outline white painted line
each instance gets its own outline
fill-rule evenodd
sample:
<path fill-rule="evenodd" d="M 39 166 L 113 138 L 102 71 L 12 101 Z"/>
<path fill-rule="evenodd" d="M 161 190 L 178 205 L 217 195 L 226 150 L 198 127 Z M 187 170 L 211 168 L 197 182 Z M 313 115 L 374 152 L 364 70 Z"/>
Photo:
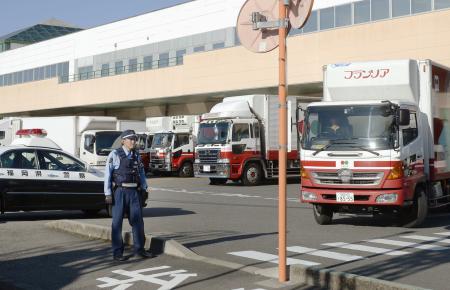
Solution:
<path fill-rule="evenodd" d="M 395 246 L 415 248 L 425 250 L 448 250 L 449 248 L 436 245 L 422 245 L 417 243 L 401 241 L 386 239 L 375 239 L 371 240 L 366 240 L 367 242 L 383 244 Z"/>
<path fill-rule="evenodd" d="M 450 236 L 450 232 L 439 232 L 441 233 L 436 233 L 434 234 L 446 236 Z"/>
<path fill-rule="evenodd" d="M 408 235 L 406 236 L 399 236 L 402 238 L 418 240 L 425 241 L 432 241 L 444 243 L 450 244 L 450 239 L 443 239 L 439 237 L 426 236 L 418 235 Z"/>
<path fill-rule="evenodd" d="M 409 252 L 403 251 L 397 251 L 389 249 L 384 248 L 374 247 L 362 245 L 351 244 L 340 242 L 336 242 L 338 243 L 329 243 L 321 244 L 326 246 L 337 247 L 347 249 L 360 251 L 373 253 L 380 254 L 384 254 L 392 256 L 398 256 L 402 255 L 409 254 Z"/>
<path fill-rule="evenodd" d="M 345 254 L 329 251 L 321 250 L 317 250 L 317 249 L 298 246 L 290 246 L 292 247 L 287 247 L 287 251 L 303 254 L 328 258 L 343 261 L 353 261 L 363 259 L 363 257 L 361 256 Z"/>
<path fill-rule="evenodd" d="M 276 264 L 278 264 L 278 257 L 279 256 L 257 251 L 240 251 L 236 252 L 229 252 L 228 254 L 232 255 L 251 259 L 261 261 L 268 262 Z M 287 258 L 287 265 L 295 265 L 316 266 L 321 264 L 319 263 L 303 260 L 291 258 Z"/>

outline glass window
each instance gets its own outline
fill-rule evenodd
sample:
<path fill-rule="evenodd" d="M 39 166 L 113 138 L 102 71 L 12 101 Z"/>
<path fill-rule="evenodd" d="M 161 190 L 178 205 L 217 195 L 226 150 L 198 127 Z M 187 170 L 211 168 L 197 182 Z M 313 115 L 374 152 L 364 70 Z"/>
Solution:
<path fill-rule="evenodd" d="M 412 12 L 413 13 L 419 13 L 429 11 L 431 10 L 431 0 L 411 0 Z"/>
<path fill-rule="evenodd" d="M 144 70 L 152 69 L 152 67 L 153 57 L 151 56 L 146 56 L 143 58 L 144 66 Z"/>
<path fill-rule="evenodd" d="M 65 62 L 64 64 L 63 62 L 63 74 L 64 76 L 68 76 L 69 74 L 69 62 Z"/>
<path fill-rule="evenodd" d="M 58 63 L 57 66 L 57 74 L 58 76 L 62 76 L 63 74 L 63 65 L 62 63 Z"/>
<path fill-rule="evenodd" d="M 450 6 L 450 0 L 435 0 L 434 5 L 434 9 L 440 9 L 449 8 Z"/>
<path fill-rule="evenodd" d="M 35 68 L 34 71 L 34 80 L 39 80 L 39 68 Z"/>
<path fill-rule="evenodd" d="M 3 79 L 4 79 L 3 75 L 0 75 L 0 86 L 3 86 Z"/>
<path fill-rule="evenodd" d="M 124 72 L 123 61 L 117 61 L 119 62 L 115 62 L 115 74 L 122 74 Z"/>
<path fill-rule="evenodd" d="M 364 1 L 356 2 L 354 4 L 354 24 L 363 23 L 370 21 L 370 0 L 362 0 Z"/>
<path fill-rule="evenodd" d="M 410 124 L 406 128 L 402 129 L 403 140 L 403 144 L 404 146 L 410 143 L 417 138 L 418 134 L 417 123 L 416 117 L 416 113 L 415 112 L 411 112 L 410 115 Z"/>
<path fill-rule="evenodd" d="M 17 82 L 18 84 L 23 83 L 23 72 L 21 71 L 22 72 L 17 72 Z"/>
<path fill-rule="evenodd" d="M 225 47 L 225 43 L 223 42 L 219 42 L 221 43 L 214 43 L 213 45 L 213 49 L 220 49 Z"/>
<path fill-rule="evenodd" d="M 36 156 L 34 150 L 15 150 L 6 152 L 0 157 L 1 167 L 4 168 L 31 169 L 37 169 L 37 163 Z"/>
<path fill-rule="evenodd" d="M 85 167 L 84 164 L 78 161 L 67 155 L 60 152 L 46 151 L 42 150 L 38 152 L 40 167 L 43 170 L 71 171 L 85 171 Z"/>
<path fill-rule="evenodd" d="M 344 5 L 336 6 L 335 9 L 335 21 L 336 27 L 351 25 L 352 23 L 352 17 L 351 4 L 346 4 L 348 5 Z"/>
<path fill-rule="evenodd" d="M 200 52 L 205 51 L 205 46 L 198 46 L 193 48 L 195 49 L 192 51 L 196 52 Z"/>
<path fill-rule="evenodd" d="M 184 56 L 186 53 L 186 49 L 182 49 L 184 50 L 178 50 L 176 53 L 176 64 L 179 65 L 183 64 L 183 60 Z"/>
<path fill-rule="evenodd" d="M 169 53 L 161 53 L 160 55 L 159 53 L 159 57 L 158 66 L 159 68 L 168 67 L 169 65 Z"/>
<path fill-rule="evenodd" d="M 101 71 L 101 75 L 102 77 L 109 76 L 109 64 L 102 64 Z"/>
<path fill-rule="evenodd" d="M 247 124 L 234 124 L 233 127 L 232 137 L 232 141 L 241 141 L 241 139 L 248 138 L 250 137 L 249 125 Z"/>
<path fill-rule="evenodd" d="M 395 17 L 407 15 L 411 14 L 410 13 L 410 0 L 392 0 L 392 16 Z"/>
<path fill-rule="evenodd" d="M 57 66 L 58 65 L 55 64 L 51 65 L 51 76 L 52 78 L 56 77 L 57 70 Z"/>
<path fill-rule="evenodd" d="M 175 138 L 174 144 L 174 148 L 177 148 L 182 146 L 190 144 L 189 143 L 189 134 L 177 134 Z"/>
<path fill-rule="evenodd" d="M 135 59 L 130 59 L 129 62 L 129 72 L 136 72 L 137 70 L 137 58 L 133 58 Z"/>
<path fill-rule="evenodd" d="M 40 67 L 39 70 L 39 80 L 43 80 L 45 77 L 45 67 Z"/>
<path fill-rule="evenodd" d="M 377 0 L 371 2 L 371 18 L 372 20 L 376 20 L 385 19 L 390 17 L 389 10 L 389 0 Z"/>
<path fill-rule="evenodd" d="M 51 77 L 51 65 L 47 65 L 46 67 L 45 65 L 45 77 L 46 79 Z"/>
<path fill-rule="evenodd" d="M 334 7 L 330 7 L 330 8 L 321 9 L 320 12 L 320 30 L 329 29 L 334 27 Z"/>
<path fill-rule="evenodd" d="M 310 16 L 305 25 L 303 28 L 303 32 L 305 33 L 317 31 L 318 29 L 318 18 L 317 11 L 312 11 Z"/>

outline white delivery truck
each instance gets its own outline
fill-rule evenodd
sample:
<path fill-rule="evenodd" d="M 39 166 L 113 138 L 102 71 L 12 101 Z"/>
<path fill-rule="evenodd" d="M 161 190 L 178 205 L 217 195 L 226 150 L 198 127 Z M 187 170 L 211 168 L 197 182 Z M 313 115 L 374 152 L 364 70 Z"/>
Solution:
<path fill-rule="evenodd" d="M 390 213 L 395 217 L 395 223 L 408 227 L 420 225 L 424 221 L 429 208 L 448 206 L 450 202 L 450 136 L 449 125 L 450 109 L 449 100 L 450 70 L 429 60 L 388 60 L 386 61 L 364 62 L 328 65 L 324 67 L 324 95 L 323 102 L 311 104 L 307 107 L 303 129 L 301 160 L 302 164 L 301 177 L 301 201 L 312 204 L 314 217 L 319 224 L 328 224 L 332 222 L 333 213 L 339 212 L 352 213 L 375 214 Z"/>
<path fill-rule="evenodd" d="M 212 184 L 225 184 L 229 179 L 235 181 L 242 180 L 244 185 L 258 185 L 263 179 L 274 178 L 278 176 L 278 157 L 279 147 L 278 132 L 279 128 L 278 95 L 247 95 L 224 98 L 223 102 L 214 106 L 209 113 L 203 114 L 198 133 L 194 167 L 195 177 L 209 177 Z M 289 96 L 287 100 L 287 120 L 288 124 L 287 141 L 287 176 L 299 176 L 300 170 L 298 150 L 297 111 L 297 97 Z"/>
<path fill-rule="evenodd" d="M 163 130 L 156 132 L 153 138 L 152 146 L 150 152 L 150 170 L 155 173 L 167 172 L 168 173 L 176 173 L 181 177 L 189 177 L 193 176 L 194 151 L 199 121 L 199 116 L 195 115 L 182 115 L 180 116 L 172 116 L 169 120 L 169 129 Z"/>
<path fill-rule="evenodd" d="M 47 137 L 51 139 L 65 151 L 77 156 L 88 164 L 94 166 L 104 166 L 108 155 L 112 149 L 112 145 L 116 139 L 120 136 L 121 132 L 116 130 L 116 125 L 117 121 L 116 117 L 94 116 L 64 116 L 60 117 L 38 117 L 20 118 L 21 122 L 20 129 L 44 129 L 47 133 Z"/>

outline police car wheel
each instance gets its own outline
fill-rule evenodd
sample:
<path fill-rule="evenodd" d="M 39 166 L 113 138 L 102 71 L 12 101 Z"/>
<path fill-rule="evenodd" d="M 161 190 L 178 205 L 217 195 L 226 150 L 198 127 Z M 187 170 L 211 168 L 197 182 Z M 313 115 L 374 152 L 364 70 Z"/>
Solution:
<path fill-rule="evenodd" d="M 89 216 L 93 216 L 97 215 L 100 210 L 98 209 L 84 209 L 86 210 L 82 210 L 85 215 Z"/>

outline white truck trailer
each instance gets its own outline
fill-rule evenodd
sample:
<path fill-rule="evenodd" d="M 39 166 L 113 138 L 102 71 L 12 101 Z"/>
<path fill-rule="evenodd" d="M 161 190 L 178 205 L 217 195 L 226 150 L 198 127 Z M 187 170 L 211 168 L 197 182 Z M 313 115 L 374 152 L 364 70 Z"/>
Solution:
<path fill-rule="evenodd" d="M 278 95 L 248 95 L 224 98 L 223 102 L 215 105 L 210 112 L 202 115 L 197 142 L 194 169 L 195 177 L 209 177 L 212 184 L 223 184 L 230 180 L 237 181 L 242 180 L 244 185 L 258 185 L 263 179 L 274 178 L 278 177 L 278 155 L 279 147 L 278 132 L 279 128 Z M 287 176 L 299 176 L 300 171 L 298 147 L 297 114 L 297 97 L 289 96 L 287 100 L 288 143 L 287 148 Z"/>
<path fill-rule="evenodd" d="M 121 131 L 128 130 L 128 129 L 133 130 L 136 132 L 145 132 L 146 130 L 146 121 L 132 120 L 117 120 L 117 124 L 116 129 L 117 131 Z"/>
<path fill-rule="evenodd" d="M 450 70 L 429 60 L 389 60 L 383 61 L 350 63 L 328 65 L 324 67 L 324 95 L 323 102 L 310 104 L 306 110 L 303 131 L 301 158 L 301 201 L 312 204 L 314 217 L 319 224 L 328 224 L 332 222 L 333 213 L 339 212 L 371 214 L 390 213 L 395 217 L 395 223 L 408 227 L 420 225 L 427 215 L 428 209 L 450 205 L 450 134 L 449 127 L 450 107 L 449 100 Z"/>

